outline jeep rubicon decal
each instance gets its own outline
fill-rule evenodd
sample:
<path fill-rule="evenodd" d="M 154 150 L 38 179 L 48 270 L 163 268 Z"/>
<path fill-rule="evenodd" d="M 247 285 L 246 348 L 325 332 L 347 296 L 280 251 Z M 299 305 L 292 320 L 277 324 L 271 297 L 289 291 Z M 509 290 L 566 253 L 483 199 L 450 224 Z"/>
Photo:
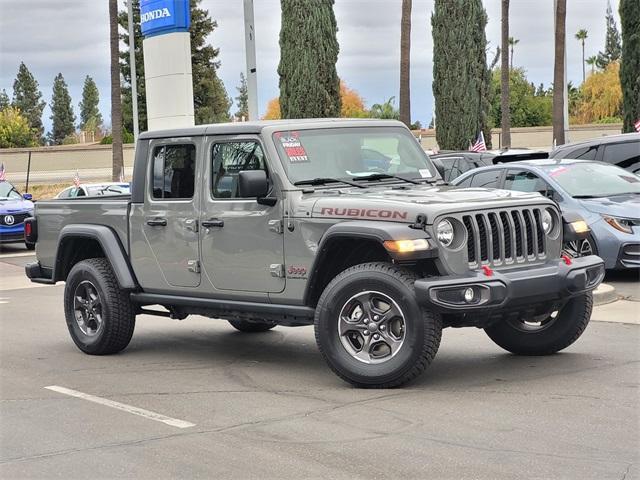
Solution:
<path fill-rule="evenodd" d="M 370 209 L 348 208 L 343 208 L 323 207 L 320 212 L 320 215 L 324 216 L 343 217 L 359 217 L 376 218 L 397 219 L 406 220 L 409 213 L 405 211 L 389 210 Z"/>

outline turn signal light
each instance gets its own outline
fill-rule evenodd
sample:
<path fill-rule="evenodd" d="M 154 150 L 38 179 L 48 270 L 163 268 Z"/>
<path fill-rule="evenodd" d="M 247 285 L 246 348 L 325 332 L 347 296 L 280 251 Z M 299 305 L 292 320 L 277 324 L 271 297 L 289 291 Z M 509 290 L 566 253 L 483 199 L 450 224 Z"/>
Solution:
<path fill-rule="evenodd" d="M 590 231 L 590 229 L 587 223 L 583 220 L 578 220 L 580 221 L 575 221 L 570 224 L 575 233 L 586 233 Z"/>
<path fill-rule="evenodd" d="M 429 242 L 425 239 L 416 239 L 412 240 L 388 240 L 383 242 L 384 247 L 389 251 L 399 253 L 406 253 L 418 251 L 423 251 L 429 249 Z"/>

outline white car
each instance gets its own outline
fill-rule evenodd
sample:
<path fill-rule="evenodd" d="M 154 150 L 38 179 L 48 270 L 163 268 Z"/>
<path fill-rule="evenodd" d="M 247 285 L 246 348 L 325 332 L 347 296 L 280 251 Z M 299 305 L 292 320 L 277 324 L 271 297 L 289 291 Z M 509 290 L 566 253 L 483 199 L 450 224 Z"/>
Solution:
<path fill-rule="evenodd" d="M 110 182 L 104 182 L 106 183 L 86 184 L 81 184 L 78 186 L 71 186 L 61 191 L 55 198 L 69 198 L 91 196 L 120 195 L 126 195 L 130 194 L 130 183 Z"/>

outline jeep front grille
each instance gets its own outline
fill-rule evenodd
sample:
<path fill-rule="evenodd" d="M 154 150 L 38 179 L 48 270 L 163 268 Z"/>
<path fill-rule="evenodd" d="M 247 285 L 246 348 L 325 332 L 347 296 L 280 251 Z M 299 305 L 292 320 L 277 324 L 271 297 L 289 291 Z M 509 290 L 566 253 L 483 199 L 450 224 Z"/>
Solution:
<path fill-rule="evenodd" d="M 546 257 L 545 235 L 542 228 L 540 208 L 521 208 L 491 212 L 483 212 L 462 216 L 462 221 L 465 227 L 467 235 L 467 252 L 469 265 L 473 268 L 483 264 L 498 266 L 508 264 L 539 261 Z"/>

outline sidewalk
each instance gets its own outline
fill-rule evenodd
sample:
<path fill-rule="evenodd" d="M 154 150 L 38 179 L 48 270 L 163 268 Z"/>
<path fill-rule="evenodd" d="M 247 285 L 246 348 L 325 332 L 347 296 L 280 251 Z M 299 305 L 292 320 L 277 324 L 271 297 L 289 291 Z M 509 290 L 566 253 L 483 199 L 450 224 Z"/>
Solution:
<path fill-rule="evenodd" d="M 640 303 L 626 300 L 619 300 L 614 302 L 594 307 L 592 315 L 592 321 L 611 322 L 640 325 Z"/>

